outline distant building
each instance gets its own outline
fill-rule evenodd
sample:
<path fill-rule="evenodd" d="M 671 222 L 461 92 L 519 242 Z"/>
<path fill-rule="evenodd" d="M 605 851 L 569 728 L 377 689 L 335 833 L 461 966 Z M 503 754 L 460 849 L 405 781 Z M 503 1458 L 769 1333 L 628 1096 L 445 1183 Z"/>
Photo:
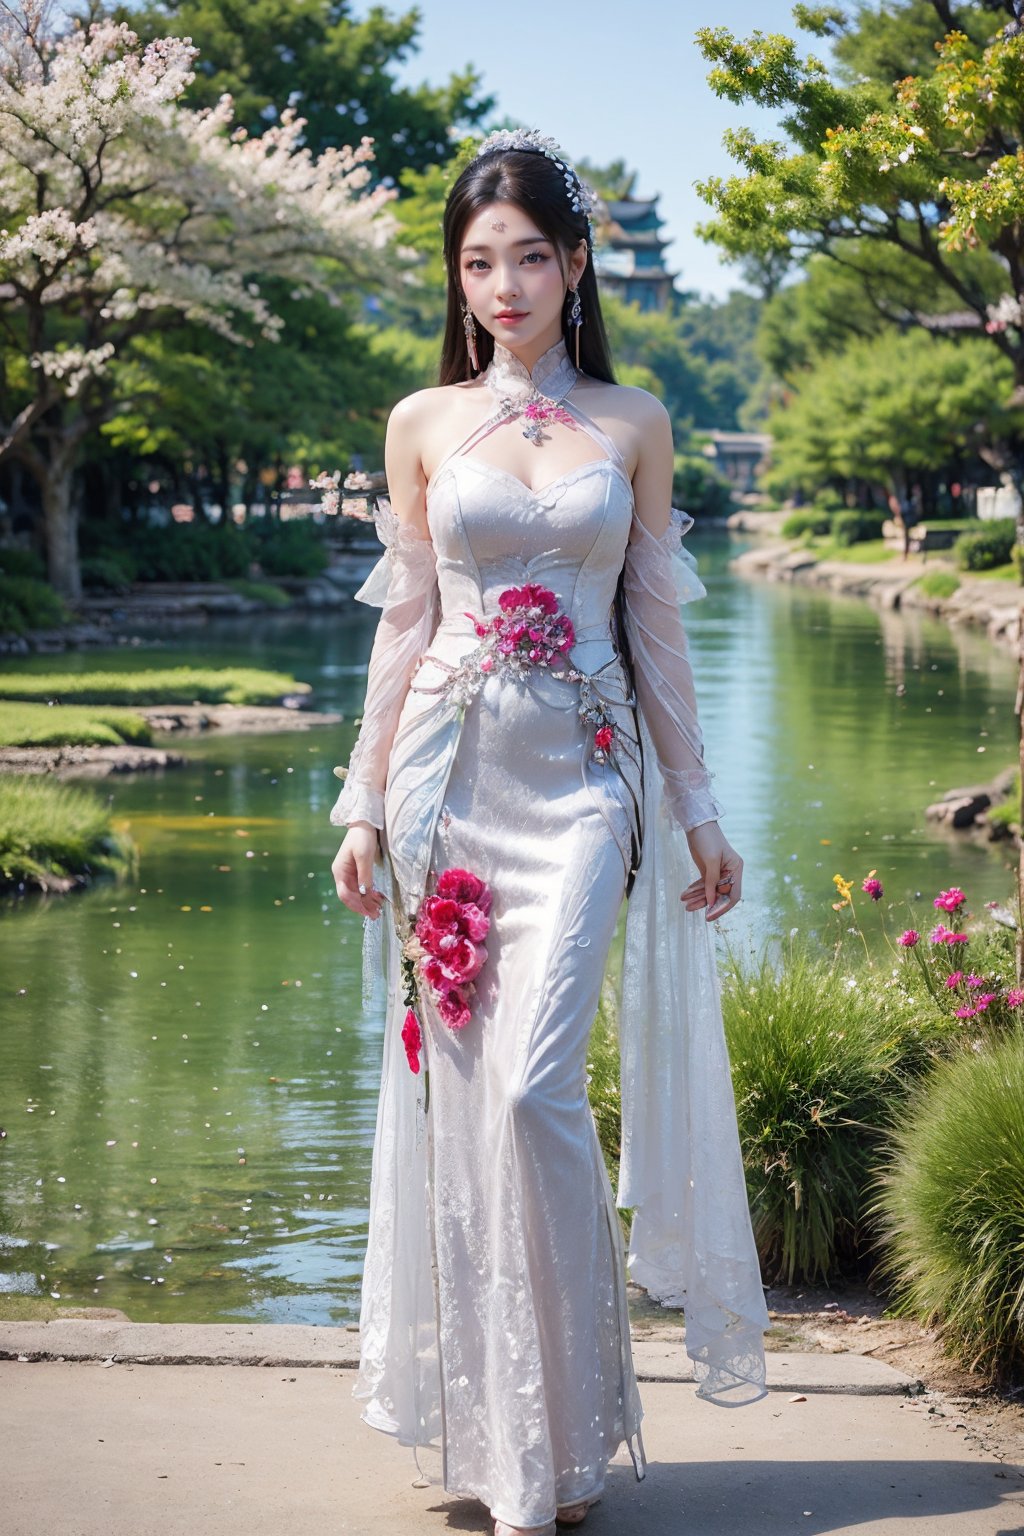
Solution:
<path fill-rule="evenodd" d="M 628 198 L 605 201 L 610 223 L 600 231 L 594 254 L 595 270 L 604 291 L 628 302 L 635 302 L 643 311 L 663 311 L 670 305 L 675 275 L 664 266 L 663 251 L 670 242 L 662 237 L 660 232 L 663 221 L 657 210 L 658 196 L 647 199 Z"/>
<path fill-rule="evenodd" d="M 730 484 L 737 494 L 756 492 L 758 475 L 765 467 L 772 443 L 771 434 L 712 430 L 702 451 L 718 471 Z"/>

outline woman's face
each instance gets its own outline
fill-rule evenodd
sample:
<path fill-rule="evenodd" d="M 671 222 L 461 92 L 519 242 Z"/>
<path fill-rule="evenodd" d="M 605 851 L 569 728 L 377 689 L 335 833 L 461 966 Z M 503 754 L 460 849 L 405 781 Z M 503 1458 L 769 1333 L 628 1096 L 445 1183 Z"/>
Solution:
<path fill-rule="evenodd" d="M 500 343 L 531 365 L 562 336 L 562 316 L 567 286 L 576 284 L 586 264 L 586 241 L 582 239 L 564 271 L 555 244 L 544 236 L 532 218 L 516 205 L 500 201 L 482 208 L 466 225 L 460 252 L 460 282 L 475 319 Z"/>

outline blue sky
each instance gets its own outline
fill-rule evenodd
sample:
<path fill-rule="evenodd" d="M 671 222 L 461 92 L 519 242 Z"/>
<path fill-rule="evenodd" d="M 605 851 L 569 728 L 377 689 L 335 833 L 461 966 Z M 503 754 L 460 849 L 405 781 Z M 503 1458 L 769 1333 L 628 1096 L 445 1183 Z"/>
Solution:
<path fill-rule="evenodd" d="M 758 29 L 798 36 L 804 51 L 828 58 L 825 43 L 796 31 L 789 3 L 774 0 L 630 0 L 592 0 L 572 6 L 487 4 L 466 0 L 416 0 L 422 16 L 421 47 L 401 71 L 406 81 L 440 83 L 452 72 L 472 63 L 482 76 L 484 88 L 497 97 L 497 112 L 553 135 L 571 158 L 585 157 L 601 164 L 621 158 L 639 172 L 638 194 L 659 194 L 666 234 L 674 238 L 665 259 L 680 275 L 676 285 L 719 297 L 740 284 L 735 269 L 720 262 L 717 248 L 700 240 L 692 230 L 710 211 L 693 186 L 694 181 L 736 169 L 720 141 L 725 128 L 747 125 L 763 136 L 777 132 L 778 114 L 718 99 L 706 82 L 708 67 L 693 39 L 699 26 L 722 25 L 742 36 Z M 408 5 L 388 0 L 387 9 L 404 12 Z M 366 0 L 357 0 L 356 14 L 367 12 Z"/>

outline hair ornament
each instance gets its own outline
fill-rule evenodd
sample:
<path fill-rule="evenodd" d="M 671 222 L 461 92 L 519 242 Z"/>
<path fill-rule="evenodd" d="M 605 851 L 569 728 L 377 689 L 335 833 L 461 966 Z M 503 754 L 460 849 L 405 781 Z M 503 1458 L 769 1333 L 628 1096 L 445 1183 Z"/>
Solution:
<path fill-rule="evenodd" d="M 593 230 L 592 217 L 600 203 L 595 192 L 578 174 L 557 142 L 552 137 L 543 135 L 536 129 L 517 129 L 494 131 L 478 145 L 472 159 L 478 159 L 493 152 L 515 150 L 541 154 L 553 162 L 563 177 L 567 197 L 574 212 L 582 213 L 587 220 L 589 243 L 593 247 Z"/>

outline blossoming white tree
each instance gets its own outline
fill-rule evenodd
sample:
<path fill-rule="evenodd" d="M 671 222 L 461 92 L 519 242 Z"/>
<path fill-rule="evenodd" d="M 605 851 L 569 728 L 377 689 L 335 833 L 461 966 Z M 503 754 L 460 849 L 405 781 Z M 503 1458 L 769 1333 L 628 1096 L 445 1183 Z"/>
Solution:
<path fill-rule="evenodd" d="M 115 389 L 118 364 L 137 336 L 190 323 L 206 325 L 228 344 L 248 344 L 254 332 L 274 340 L 282 326 L 261 293 L 260 278 L 285 277 L 298 292 L 317 292 L 335 301 L 341 289 L 376 282 L 372 254 L 390 238 L 392 221 L 384 206 L 393 193 L 370 186 L 371 141 L 314 157 L 302 146 L 303 120 L 288 112 L 258 140 L 234 124 L 230 96 L 208 111 L 190 112 L 178 102 L 192 76 L 196 51 L 188 38 L 162 38 L 144 47 L 128 25 L 101 18 L 58 34 L 46 0 L 0 1 L 0 322 L 4 334 L 0 384 L 0 455 L 20 458 L 40 488 L 51 582 L 72 600 L 81 593 L 73 477 L 84 440 L 126 403 Z"/>

